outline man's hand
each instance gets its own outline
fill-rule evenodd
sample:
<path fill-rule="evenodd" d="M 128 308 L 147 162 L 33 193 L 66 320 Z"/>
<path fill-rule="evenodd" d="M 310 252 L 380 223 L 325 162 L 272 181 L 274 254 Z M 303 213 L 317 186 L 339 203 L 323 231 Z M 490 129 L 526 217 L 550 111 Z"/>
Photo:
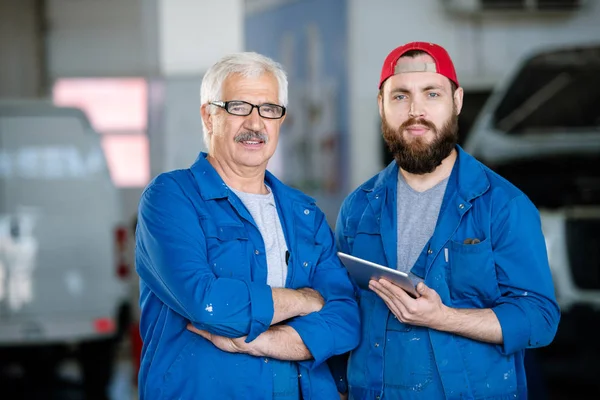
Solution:
<path fill-rule="evenodd" d="M 471 339 L 488 343 L 503 344 L 503 335 L 499 320 L 494 311 L 490 309 L 458 309 L 445 306 L 442 302 L 440 297 L 436 291 L 428 287 L 423 283 L 418 283 L 417 292 L 421 295 L 416 299 L 412 298 L 404 290 L 385 279 L 370 280 L 369 286 L 385 303 L 390 310 L 401 322 L 419 326 L 423 326 L 442 331 L 454 333 Z"/>
<path fill-rule="evenodd" d="M 211 342 L 218 348 L 223 351 L 231 353 L 242 353 L 257 357 L 268 357 L 281 360 L 296 361 L 302 361 L 311 359 L 312 355 L 297 332 L 288 325 L 283 325 L 273 326 L 268 330 L 260 334 L 256 339 L 249 343 L 245 343 L 246 336 L 238 338 L 229 338 L 209 333 L 208 331 L 197 329 L 189 322 L 186 328 L 190 331 L 201 336 Z"/>
<path fill-rule="evenodd" d="M 448 309 L 441 301 L 440 297 L 436 291 L 428 287 L 422 282 L 418 284 L 417 289 L 420 297 L 414 299 L 400 287 L 383 278 L 378 280 L 371 280 L 368 287 L 375 292 L 385 303 L 390 310 L 401 322 L 413 325 L 429 327 L 434 329 L 444 321 L 446 312 Z"/>
<path fill-rule="evenodd" d="M 250 344 L 245 342 L 246 336 L 238 338 L 229 338 L 217 335 L 212 334 L 204 330 L 200 330 L 195 327 L 190 323 L 188 323 L 187 328 L 188 330 L 201 336 L 213 343 L 218 349 L 231 353 L 242 353 L 251 354 L 252 348 Z"/>
<path fill-rule="evenodd" d="M 325 303 L 324 299 L 319 292 L 313 289 L 309 288 L 302 288 L 297 290 L 298 292 L 302 294 L 307 304 L 307 308 L 305 312 L 300 315 L 304 316 L 313 312 L 317 312 L 321 310 Z"/>

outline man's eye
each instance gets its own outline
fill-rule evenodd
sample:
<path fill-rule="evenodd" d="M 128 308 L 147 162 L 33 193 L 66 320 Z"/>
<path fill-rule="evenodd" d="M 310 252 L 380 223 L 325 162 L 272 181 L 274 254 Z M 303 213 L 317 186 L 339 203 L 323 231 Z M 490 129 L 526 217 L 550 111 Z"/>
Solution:
<path fill-rule="evenodd" d="M 244 112 L 246 111 L 246 107 L 243 105 L 232 105 L 231 107 L 230 105 L 230 110 L 234 112 Z"/>
<path fill-rule="evenodd" d="M 427 96 L 432 97 L 439 97 L 439 93 L 433 92 L 431 92 L 427 94 L 429 95 Z"/>
<path fill-rule="evenodd" d="M 403 94 L 394 96 L 394 99 L 397 100 L 402 100 L 406 99 L 406 95 L 401 95 Z"/>

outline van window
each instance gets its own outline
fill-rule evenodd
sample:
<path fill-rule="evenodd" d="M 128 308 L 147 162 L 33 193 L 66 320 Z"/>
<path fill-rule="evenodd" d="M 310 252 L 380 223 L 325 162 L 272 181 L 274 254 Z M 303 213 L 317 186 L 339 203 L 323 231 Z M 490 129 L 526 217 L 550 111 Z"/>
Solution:
<path fill-rule="evenodd" d="M 511 135 L 528 134 L 550 134 L 558 132 L 581 133 L 581 132 L 600 131 L 600 62 L 600 46 L 548 52 L 534 57 L 526 63 L 508 88 L 494 115 L 493 121 L 496 128 Z"/>
<path fill-rule="evenodd" d="M 40 116 L 36 115 L 14 116 L 0 116 L 0 179 L 17 180 L 29 180 L 34 179 L 55 181 L 70 180 L 83 180 L 87 183 L 93 180 L 104 179 L 108 172 L 106 162 L 100 146 L 100 141 L 96 134 L 88 130 L 79 119 L 72 116 Z"/>

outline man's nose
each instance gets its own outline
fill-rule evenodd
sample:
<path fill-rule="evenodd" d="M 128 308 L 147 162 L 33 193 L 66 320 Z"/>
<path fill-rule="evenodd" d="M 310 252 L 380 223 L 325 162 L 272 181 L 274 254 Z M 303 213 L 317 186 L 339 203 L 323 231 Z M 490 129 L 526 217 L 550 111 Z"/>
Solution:
<path fill-rule="evenodd" d="M 415 118 L 424 117 L 425 113 L 424 108 L 422 102 L 417 99 L 413 99 L 411 102 L 409 112 L 409 117 L 411 118 Z"/>
<path fill-rule="evenodd" d="M 254 107 L 251 112 L 246 118 L 245 124 L 247 128 L 251 129 L 252 130 L 257 131 L 264 127 L 264 123 L 263 119 L 260 115 L 258 109 L 258 107 Z"/>

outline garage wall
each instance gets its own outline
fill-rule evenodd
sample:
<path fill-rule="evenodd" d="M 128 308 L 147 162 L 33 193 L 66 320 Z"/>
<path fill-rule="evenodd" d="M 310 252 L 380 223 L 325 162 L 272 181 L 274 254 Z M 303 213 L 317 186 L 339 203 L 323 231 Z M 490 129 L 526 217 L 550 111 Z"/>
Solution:
<path fill-rule="evenodd" d="M 20 97 L 37 97 L 42 90 L 43 80 L 42 45 L 42 33 L 38 25 L 40 6 L 40 2 L 35 0 L 0 0 L 0 98 L 5 97 L 9 98 Z"/>

